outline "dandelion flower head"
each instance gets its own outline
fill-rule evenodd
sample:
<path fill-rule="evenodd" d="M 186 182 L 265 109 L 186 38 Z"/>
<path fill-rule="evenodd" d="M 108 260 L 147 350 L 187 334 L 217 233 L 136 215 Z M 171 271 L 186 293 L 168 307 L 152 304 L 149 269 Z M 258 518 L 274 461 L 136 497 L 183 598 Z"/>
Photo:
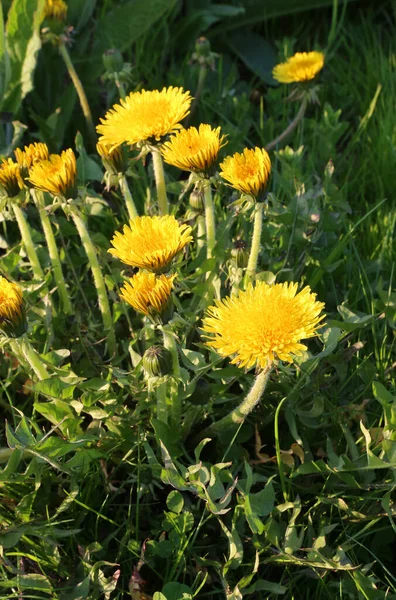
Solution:
<path fill-rule="evenodd" d="M 275 66 L 272 73 L 274 78 L 281 83 L 288 83 L 308 81 L 314 79 L 317 74 L 323 68 L 325 57 L 323 53 L 316 51 L 299 53 L 295 54 L 286 61 Z"/>
<path fill-rule="evenodd" d="M 66 3 L 62 0 L 46 0 L 44 11 L 45 18 L 50 19 L 61 22 L 66 19 L 67 13 L 68 8 Z"/>
<path fill-rule="evenodd" d="M 165 136 L 181 128 L 180 121 L 186 117 L 189 112 L 192 98 L 189 91 L 185 92 L 183 88 L 169 87 L 161 90 L 132 92 L 124 99 L 120 99 L 120 104 L 114 105 L 101 120 L 101 124 L 97 126 L 97 131 L 100 135 L 100 141 L 113 148 L 125 143 L 132 145 L 147 141 L 158 141 Z"/>
<path fill-rule="evenodd" d="M 222 178 L 228 182 L 231 186 L 245 194 L 251 195 L 256 198 L 266 190 L 271 170 L 271 162 L 266 149 L 256 147 L 253 149 L 244 149 L 242 153 L 236 153 L 232 156 L 227 156 L 220 165 L 221 170 L 220 174 Z"/>
<path fill-rule="evenodd" d="M 53 154 L 49 156 L 48 160 L 37 162 L 31 167 L 29 180 L 32 185 L 40 190 L 48 192 L 56 196 L 62 196 L 66 198 L 73 198 L 76 194 L 76 158 L 72 149 L 67 149 L 59 155 Z"/>
<path fill-rule="evenodd" d="M 16 323 L 22 315 L 23 301 L 22 290 L 17 284 L 10 282 L 4 277 L 0 276 L 0 328 L 4 321 L 11 321 L 12 323 Z"/>
<path fill-rule="evenodd" d="M 16 196 L 23 187 L 23 182 L 20 173 L 19 166 L 10 158 L 3 161 L 0 165 L 0 185 L 3 189 L 8 198 L 12 198 Z"/>
<path fill-rule="evenodd" d="M 173 165 L 182 170 L 205 173 L 213 164 L 217 158 L 221 147 L 225 145 L 224 138 L 226 137 L 221 135 L 221 127 L 214 129 L 208 124 L 201 124 L 198 129 L 194 127 L 186 129 L 182 129 L 172 136 L 169 141 L 164 143 L 161 152 L 166 163 Z"/>
<path fill-rule="evenodd" d="M 300 341 L 314 336 L 321 320 L 325 317 L 320 315 L 325 304 L 316 301 L 316 294 L 312 293 L 308 286 L 297 293 L 298 283 L 287 283 L 270 285 L 264 282 L 258 281 L 255 286 L 250 284 L 246 291 L 241 291 L 238 295 L 215 301 L 215 305 L 209 308 L 203 322 L 204 337 L 208 338 L 207 344 L 215 349 L 221 356 L 232 357 L 231 362 L 242 368 L 250 368 L 256 365 L 264 369 L 274 359 L 292 362 L 293 356 L 297 356 L 307 349 Z"/>
<path fill-rule="evenodd" d="M 44 143 L 37 142 L 24 147 L 24 149 L 17 148 L 14 152 L 16 161 L 18 165 L 23 179 L 27 179 L 29 175 L 29 171 L 33 164 L 39 161 L 48 160 L 49 158 L 49 151 L 47 145 Z"/>
<path fill-rule="evenodd" d="M 116 232 L 111 242 L 113 247 L 108 251 L 114 256 L 118 258 L 123 262 L 131 266 L 158 272 L 165 270 L 176 255 L 193 239 L 191 235 L 191 227 L 187 225 L 180 225 L 174 217 L 170 215 L 163 216 L 146 216 L 133 218 L 129 224 L 124 226 L 122 233 Z"/>
<path fill-rule="evenodd" d="M 120 294 L 122 299 L 132 306 L 136 311 L 146 315 L 160 314 L 166 307 L 169 300 L 176 275 L 169 276 L 163 275 L 157 275 L 154 273 L 143 271 L 139 271 L 124 284 Z"/>

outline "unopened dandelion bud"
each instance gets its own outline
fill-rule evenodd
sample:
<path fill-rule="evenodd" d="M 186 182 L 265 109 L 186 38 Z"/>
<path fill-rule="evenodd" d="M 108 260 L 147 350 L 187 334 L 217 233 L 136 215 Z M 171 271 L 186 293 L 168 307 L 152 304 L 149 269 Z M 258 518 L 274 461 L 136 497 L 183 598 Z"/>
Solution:
<path fill-rule="evenodd" d="M 162 346 L 158 345 L 152 345 L 144 354 L 142 361 L 143 367 L 147 375 L 153 377 L 162 377 L 169 374 L 172 369 L 172 356 L 169 350 Z"/>
<path fill-rule="evenodd" d="M 17 285 L 0 276 L 0 333 L 8 337 L 19 337 L 25 333 L 27 328 L 22 292 L 21 288 Z"/>
<path fill-rule="evenodd" d="M 203 190 L 195 188 L 194 188 L 189 197 L 189 203 L 192 208 L 197 211 L 202 211 L 204 208 L 204 194 Z"/>
<path fill-rule="evenodd" d="M 46 0 L 44 8 L 44 17 L 50 21 L 54 21 L 63 22 L 66 20 L 68 7 L 66 3 L 62 0 Z"/>
<path fill-rule="evenodd" d="M 118 73 L 122 71 L 124 66 L 124 62 L 121 54 L 118 49 L 113 48 L 105 51 L 102 56 L 103 63 L 105 68 L 107 72 L 112 73 Z"/>
<path fill-rule="evenodd" d="M 204 37 L 199 37 L 196 41 L 195 47 L 195 51 L 198 56 L 201 57 L 207 58 L 211 56 L 211 45 L 208 39 Z"/>
<path fill-rule="evenodd" d="M 243 240 L 237 240 L 234 242 L 234 246 L 231 251 L 231 255 L 235 262 L 235 263 L 238 268 L 246 268 L 248 264 L 249 258 L 248 244 Z"/>

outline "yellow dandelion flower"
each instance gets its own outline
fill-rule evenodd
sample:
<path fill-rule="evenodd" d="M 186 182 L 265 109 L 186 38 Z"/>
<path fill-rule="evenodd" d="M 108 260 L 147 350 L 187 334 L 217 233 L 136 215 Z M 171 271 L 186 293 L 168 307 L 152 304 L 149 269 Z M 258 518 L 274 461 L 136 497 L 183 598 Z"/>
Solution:
<path fill-rule="evenodd" d="M 124 143 L 131 145 L 146 141 L 158 141 L 164 136 L 181 128 L 180 121 L 186 117 L 189 112 L 192 98 L 189 91 L 185 92 L 182 88 L 167 87 L 161 90 L 133 92 L 110 109 L 97 127 L 97 132 L 101 134 L 100 141 L 114 148 Z"/>
<path fill-rule="evenodd" d="M 242 153 L 236 153 L 232 156 L 227 156 L 220 165 L 221 170 L 220 174 L 223 179 L 229 182 L 231 186 L 245 194 L 251 195 L 256 198 L 266 190 L 271 170 L 271 162 L 268 154 L 265 149 L 256 147 L 253 149 L 244 149 Z"/>
<path fill-rule="evenodd" d="M 24 150 L 17 148 L 14 152 L 16 161 L 19 167 L 22 179 L 25 180 L 29 177 L 29 171 L 33 164 L 39 161 L 48 160 L 49 156 L 49 151 L 47 145 L 44 143 L 34 143 L 24 147 Z"/>
<path fill-rule="evenodd" d="M 299 53 L 295 54 L 286 61 L 275 66 L 272 73 L 274 78 L 281 83 L 288 83 L 308 81 L 314 79 L 323 67 L 325 58 L 323 53 L 316 51 Z"/>
<path fill-rule="evenodd" d="M 225 145 L 224 141 L 225 137 L 220 135 L 221 127 L 214 129 L 208 124 L 201 124 L 198 129 L 194 127 L 180 130 L 166 142 L 162 147 L 161 152 L 166 163 L 173 165 L 182 170 L 205 173 L 213 164 L 217 158 L 221 147 Z"/>
<path fill-rule="evenodd" d="M 44 14 L 45 18 L 50 19 L 61 22 L 65 21 L 67 14 L 68 7 L 66 3 L 62 0 L 46 0 L 44 10 Z"/>
<path fill-rule="evenodd" d="M 126 171 L 127 167 L 123 152 L 121 148 L 114 148 L 112 151 L 109 146 L 102 142 L 98 142 L 96 146 L 98 154 L 101 158 L 106 170 L 113 174 L 122 173 Z"/>
<path fill-rule="evenodd" d="M 10 282 L 0 275 L 0 330 L 4 331 L 7 325 L 18 325 L 22 319 L 23 315 L 23 301 L 22 290 L 17 284 Z"/>
<path fill-rule="evenodd" d="M 123 226 L 123 233 L 116 232 L 110 243 L 114 246 L 108 252 L 128 265 L 152 271 L 159 272 L 166 269 L 175 256 L 193 239 L 191 235 L 191 227 L 186 225 L 180 225 L 174 217 L 170 215 L 150 217 L 146 216 L 133 218 L 128 225 Z"/>
<path fill-rule="evenodd" d="M 56 196 L 62 196 L 66 198 L 74 198 L 76 195 L 76 158 L 72 149 L 67 149 L 60 155 L 53 154 L 49 156 L 48 160 L 37 162 L 31 167 L 29 180 L 32 185 L 40 190 L 48 192 Z"/>
<path fill-rule="evenodd" d="M 317 335 L 316 330 L 324 316 L 319 316 L 325 304 L 316 301 L 316 294 L 312 293 L 308 286 L 297 293 L 298 283 L 287 283 L 270 285 L 259 280 L 254 287 L 250 284 L 246 291 L 241 291 L 238 296 L 227 297 L 209 308 L 203 322 L 204 337 L 209 338 L 206 343 L 215 349 L 221 356 L 233 358 L 231 362 L 242 368 L 249 368 L 255 365 L 264 368 L 275 358 L 292 363 L 293 355 L 300 355 L 307 347 L 300 341 Z"/>
<path fill-rule="evenodd" d="M 176 275 L 168 277 L 164 274 L 160 275 L 143 271 L 139 271 L 125 283 L 120 293 L 121 298 L 131 305 L 136 311 L 146 315 L 160 314 L 164 311 L 168 304 L 170 297 L 174 280 Z"/>
<path fill-rule="evenodd" d="M 18 194 L 23 187 L 23 182 L 21 178 L 18 164 L 9 158 L 9 159 L 3 161 L 0 165 L 0 185 L 3 189 L 8 198 L 12 198 Z"/>

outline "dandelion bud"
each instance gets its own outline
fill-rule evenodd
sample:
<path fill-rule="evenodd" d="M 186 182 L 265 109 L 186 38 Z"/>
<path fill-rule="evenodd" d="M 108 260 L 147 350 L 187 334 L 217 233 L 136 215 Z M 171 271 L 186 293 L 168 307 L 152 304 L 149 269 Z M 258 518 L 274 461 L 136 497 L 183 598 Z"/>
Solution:
<path fill-rule="evenodd" d="M 164 347 L 159 345 L 154 345 L 145 352 L 142 360 L 143 362 L 143 367 L 147 375 L 154 377 L 162 377 L 170 373 L 172 368 L 172 357 L 170 351 Z"/>
<path fill-rule="evenodd" d="M 105 51 L 102 56 L 103 63 L 106 70 L 111 73 L 118 73 L 123 70 L 124 62 L 121 54 L 118 49 L 113 48 Z"/>
<path fill-rule="evenodd" d="M 204 193 L 201 189 L 194 188 L 194 189 L 191 193 L 189 199 L 189 203 L 192 208 L 197 211 L 202 211 L 204 208 Z"/>
<path fill-rule="evenodd" d="M 201 37 L 196 40 L 195 49 L 196 54 L 200 57 L 208 58 L 211 54 L 211 45 L 208 39 L 204 37 Z"/>
<path fill-rule="evenodd" d="M 8 337 L 20 337 L 27 329 L 22 292 L 21 288 L 17 285 L 0 276 L 0 332 Z"/>
<path fill-rule="evenodd" d="M 249 258 L 248 245 L 244 240 L 237 240 L 234 242 L 234 246 L 231 251 L 231 255 L 235 262 L 238 268 L 247 268 Z"/>

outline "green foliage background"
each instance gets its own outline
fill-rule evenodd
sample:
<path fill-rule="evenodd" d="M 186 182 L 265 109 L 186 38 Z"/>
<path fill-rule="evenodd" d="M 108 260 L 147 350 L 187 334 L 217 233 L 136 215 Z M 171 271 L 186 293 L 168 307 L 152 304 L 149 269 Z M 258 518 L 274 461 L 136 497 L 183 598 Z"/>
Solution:
<path fill-rule="evenodd" d="M 138 362 L 151 333 L 138 337 L 141 320 L 118 300 L 122 269 L 106 254 L 112 234 L 127 218 L 118 192 L 103 190 L 101 164 L 90 145 L 77 97 L 57 50 L 40 42 L 42 0 L 3 1 L 0 25 L 1 154 L 9 156 L 16 145 L 41 140 L 55 153 L 78 141 L 80 184 L 90 186 L 86 214 L 112 300 L 120 355 L 109 364 L 103 352 L 101 325 L 94 288 L 74 226 L 61 215 L 53 222 L 76 309 L 72 319 L 56 313 L 50 327 L 42 292 L 51 282 L 48 254 L 34 207 L 26 208 L 47 281 L 32 281 L 15 222 L 3 211 L 0 217 L 0 272 L 21 281 L 29 305 L 30 339 L 56 373 L 48 380 L 33 383 L 3 345 L 0 363 L 1 446 L 16 449 L 0 473 L 0 598 L 119 599 L 257 598 L 314 599 L 338 598 L 378 600 L 396 598 L 395 545 L 395 443 L 396 435 L 394 238 L 396 211 L 394 203 L 396 62 L 394 3 L 251 0 L 228 2 L 156 0 L 69 0 L 69 21 L 73 28 L 70 53 L 87 93 L 96 122 L 117 99 L 116 88 L 103 82 L 102 52 L 114 45 L 133 66 L 129 89 L 180 85 L 195 92 L 199 69 L 189 62 L 197 36 L 207 35 L 219 57 L 215 71 L 210 72 L 193 123 L 219 124 L 228 136 L 227 154 L 249 145 L 265 145 L 285 128 L 296 112 L 284 86 L 276 87 L 271 76 L 272 64 L 295 51 L 321 47 L 327 53 L 318 106 L 313 106 L 284 149 L 273 154 L 272 200 L 265 224 L 260 261 L 263 278 L 308 283 L 326 305 L 328 328 L 322 342 L 313 342 L 297 368 L 282 367 L 270 383 L 264 400 L 235 437 L 197 446 L 193 439 L 203 425 L 227 412 L 249 388 L 253 377 L 208 353 L 194 332 L 181 336 L 184 395 L 189 433 L 183 445 L 175 442 L 173 433 L 152 418 L 151 401 Z M 230 240 L 236 232 L 250 238 L 251 225 L 247 211 L 235 219 L 226 195 L 216 198 L 219 235 L 216 258 L 224 283 L 229 266 Z M 215 267 L 199 254 L 182 267 L 181 311 L 185 320 L 193 319 L 203 292 L 202 275 Z M 151 166 L 139 164 L 131 185 L 139 210 L 144 209 L 153 179 Z M 181 190 L 178 171 L 169 169 L 168 191 L 175 206 Z M 185 198 L 177 209 L 180 217 L 187 206 Z"/>

